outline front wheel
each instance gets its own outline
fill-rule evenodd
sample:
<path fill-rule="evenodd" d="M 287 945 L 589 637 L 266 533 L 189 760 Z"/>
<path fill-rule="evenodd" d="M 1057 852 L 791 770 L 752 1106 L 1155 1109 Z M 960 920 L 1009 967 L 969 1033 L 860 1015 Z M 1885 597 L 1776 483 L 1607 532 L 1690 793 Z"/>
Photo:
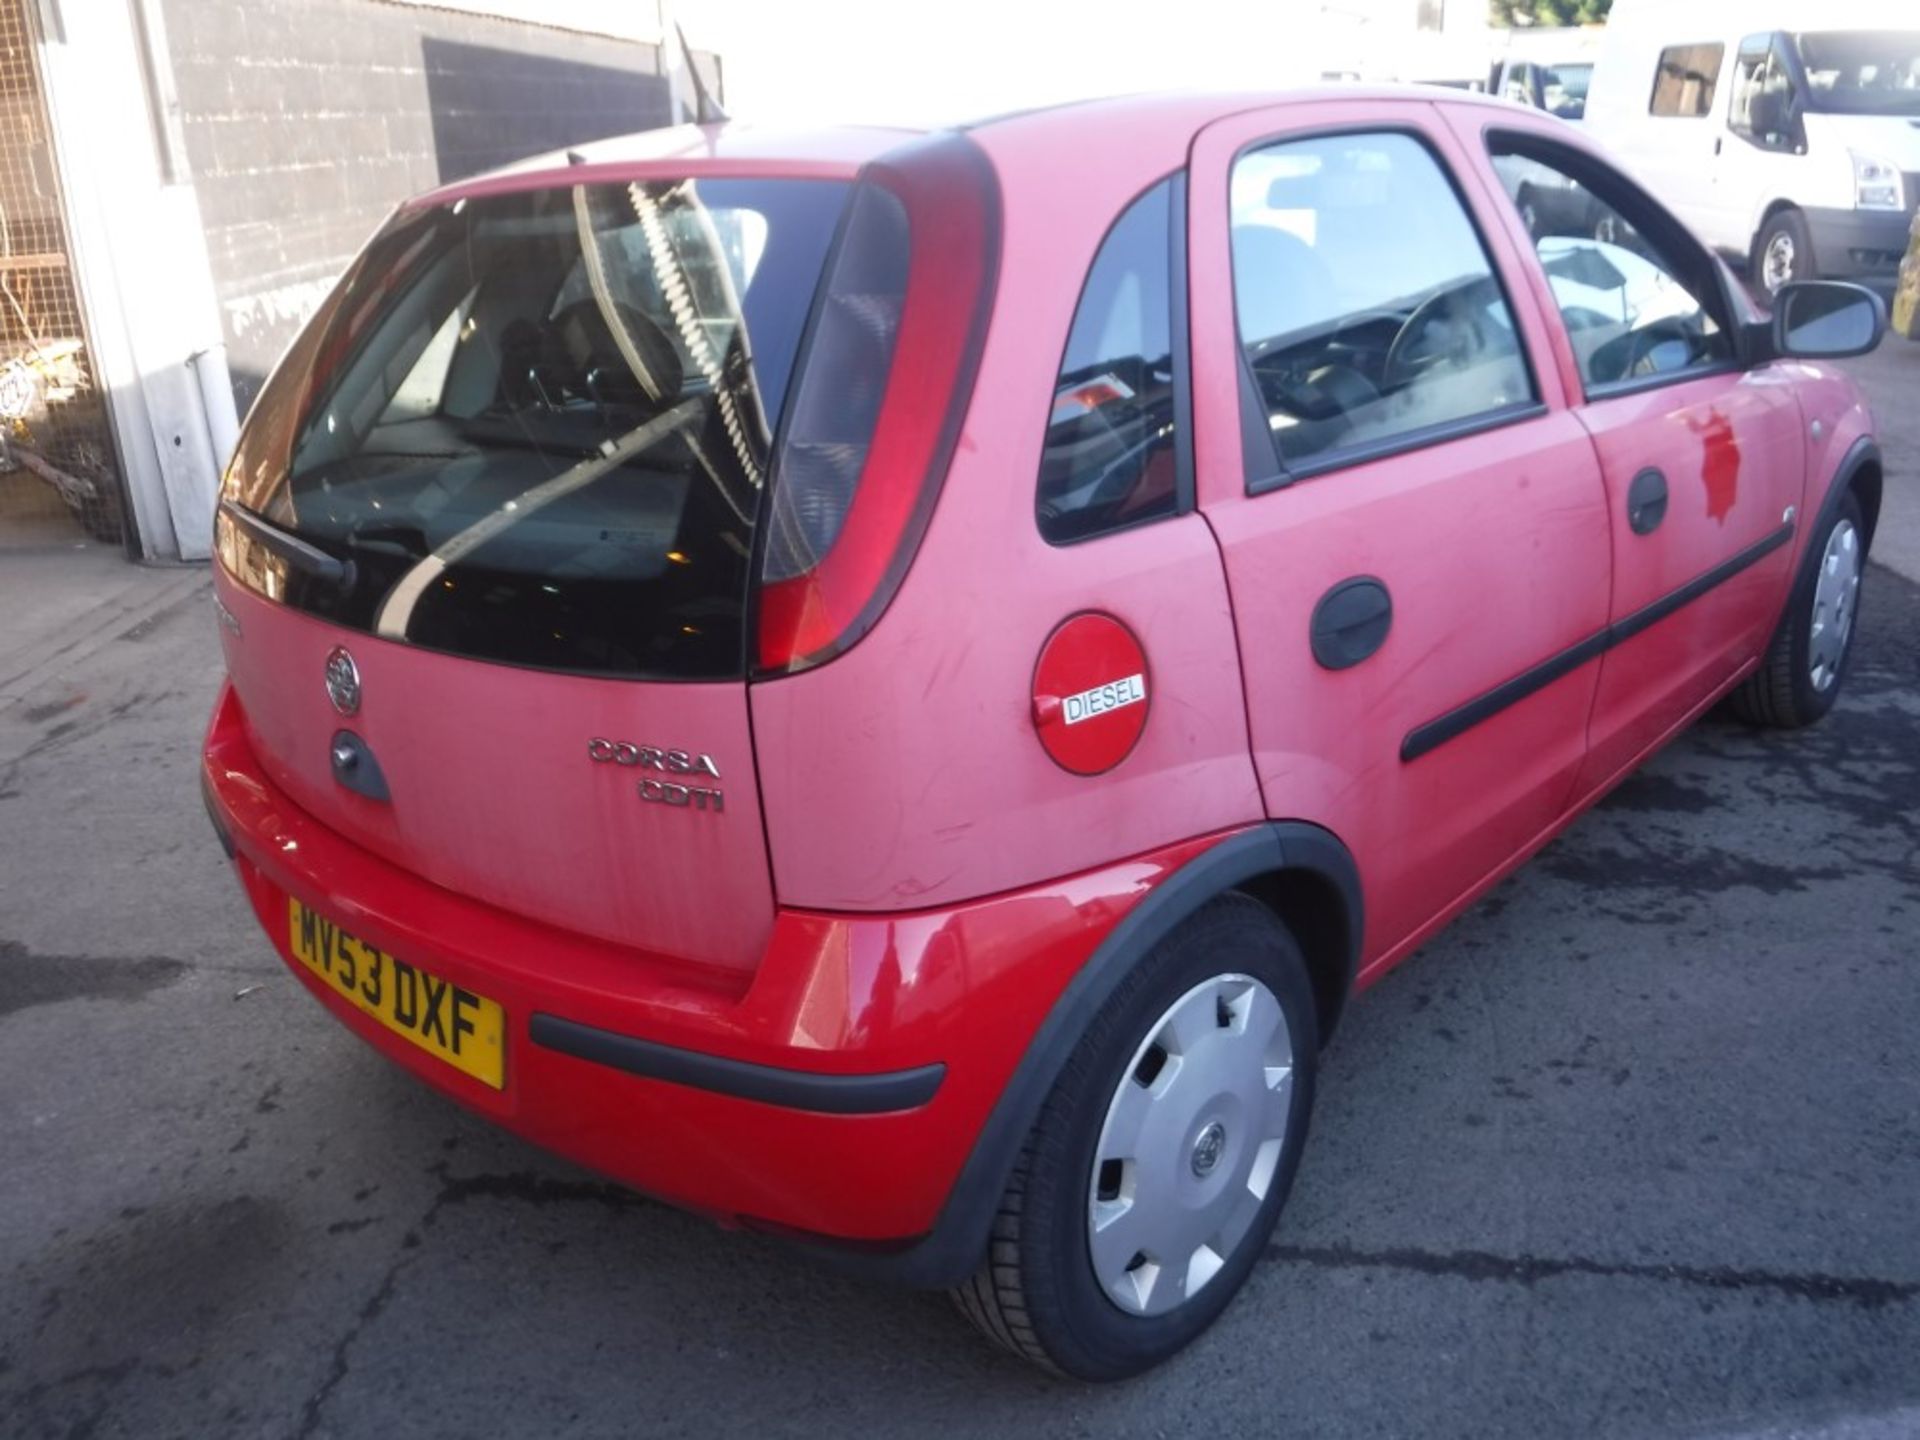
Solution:
<path fill-rule="evenodd" d="M 1314 1088 L 1318 1036 L 1311 986 L 1298 945 L 1264 905 L 1231 893 L 1208 904 L 1147 956 L 1096 1016 L 1080 1040 L 1019 1157 L 994 1223 L 986 1263 L 953 1298 L 987 1337 L 1047 1369 L 1085 1380 L 1123 1379 L 1169 1358 L 1201 1334 L 1226 1307 L 1261 1255 L 1288 1192 L 1304 1145 Z"/>
<path fill-rule="evenodd" d="M 1839 693 L 1852 651 L 1866 556 L 1866 529 L 1858 498 L 1849 491 L 1824 529 L 1814 536 L 1787 607 L 1759 668 L 1731 694 L 1734 712 L 1750 723 L 1774 728 L 1800 728 L 1816 722 L 1830 710 Z"/>
<path fill-rule="evenodd" d="M 1813 248 L 1810 233 L 1803 215 L 1795 209 L 1783 209 L 1767 218 L 1755 239 L 1751 264 L 1752 272 L 1767 295 L 1772 297 L 1785 283 L 1812 278 L 1815 274 Z"/>

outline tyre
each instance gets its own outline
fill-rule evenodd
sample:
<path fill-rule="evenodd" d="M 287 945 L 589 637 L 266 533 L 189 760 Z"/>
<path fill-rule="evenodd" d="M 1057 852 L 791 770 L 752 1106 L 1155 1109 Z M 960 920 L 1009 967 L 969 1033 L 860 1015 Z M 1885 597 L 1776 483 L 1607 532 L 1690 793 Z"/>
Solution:
<path fill-rule="evenodd" d="M 1816 274 L 1814 253 L 1809 230 L 1803 215 L 1797 209 L 1783 209 L 1768 217 L 1755 238 L 1751 262 L 1751 275 L 1769 297 L 1788 282 L 1813 278 Z"/>
<path fill-rule="evenodd" d="M 1785 611 L 1759 667 L 1730 696 L 1734 712 L 1747 722 L 1772 728 L 1800 728 L 1816 722 L 1830 710 L 1841 689 L 1852 650 L 1866 555 L 1866 530 L 1858 499 L 1849 491 L 1824 529 L 1814 536 Z"/>
<path fill-rule="evenodd" d="M 1264 905 L 1233 892 L 1205 905 L 1145 958 L 1087 1026 L 1020 1154 L 992 1226 L 988 1257 L 973 1279 L 952 1293 L 960 1309 L 989 1339 L 1050 1371 L 1085 1380 L 1116 1380 L 1145 1370 L 1180 1351 L 1220 1316 L 1263 1252 L 1305 1146 L 1319 1045 L 1311 985 L 1299 946 Z"/>

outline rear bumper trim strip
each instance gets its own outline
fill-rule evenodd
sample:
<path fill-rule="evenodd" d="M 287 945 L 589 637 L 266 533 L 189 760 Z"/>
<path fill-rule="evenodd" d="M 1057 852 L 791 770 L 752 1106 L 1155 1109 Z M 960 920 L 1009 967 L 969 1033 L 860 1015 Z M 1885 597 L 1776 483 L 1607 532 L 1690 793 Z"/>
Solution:
<path fill-rule="evenodd" d="M 898 1071 L 864 1074 L 832 1074 L 790 1070 L 688 1050 L 613 1032 L 538 1012 L 530 1020 L 530 1037 L 536 1045 L 627 1073 L 791 1109 L 838 1115 L 878 1114 L 918 1108 L 931 1100 L 945 1077 L 946 1065 L 936 1063 Z"/>

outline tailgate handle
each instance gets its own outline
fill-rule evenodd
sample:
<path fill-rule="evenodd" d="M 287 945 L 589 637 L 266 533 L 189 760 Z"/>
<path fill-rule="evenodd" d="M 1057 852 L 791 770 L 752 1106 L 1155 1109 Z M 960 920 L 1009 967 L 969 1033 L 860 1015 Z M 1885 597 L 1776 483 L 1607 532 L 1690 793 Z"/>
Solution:
<path fill-rule="evenodd" d="M 330 743 L 330 760 L 333 776 L 337 783 L 367 798 L 384 803 L 390 803 L 390 792 L 379 763 L 364 740 L 353 731 L 342 729 L 334 733 Z"/>
<path fill-rule="evenodd" d="M 1376 653 L 1384 643 L 1391 628 L 1392 606 L 1390 594 L 1383 582 L 1371 576 L 1357 576 L 1343 580 L 1331 588 L 1314 607 L 1310 627 L 1310 641 L 1314 659 L 1325 669 L 1337 671 L 1352 667 Z"/>

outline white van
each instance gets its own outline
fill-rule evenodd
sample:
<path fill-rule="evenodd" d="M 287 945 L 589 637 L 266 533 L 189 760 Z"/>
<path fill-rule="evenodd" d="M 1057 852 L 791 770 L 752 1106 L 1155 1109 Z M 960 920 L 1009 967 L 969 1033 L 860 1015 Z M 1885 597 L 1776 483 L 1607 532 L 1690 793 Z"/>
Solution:
<path fill-rule="evenodd" d="M 1616 0 L 1588 97 L 1585 125 L 1711 245 L 1749 262 L 1753 281 L 1771 293 L 1788 280 L 1820 277 L 1853 279 L 1882 289 L 1893 285 L 1920 195 L 1920 0 Z"/>

